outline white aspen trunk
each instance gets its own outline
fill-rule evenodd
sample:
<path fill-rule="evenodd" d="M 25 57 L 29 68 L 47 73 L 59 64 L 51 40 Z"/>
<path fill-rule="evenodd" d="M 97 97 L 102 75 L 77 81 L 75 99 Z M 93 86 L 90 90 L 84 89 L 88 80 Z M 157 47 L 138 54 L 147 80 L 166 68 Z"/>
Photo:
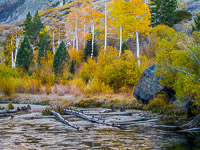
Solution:
<path fill-rule="evenodd" d="M 15 69 L 16 67 L 16 63 L 18 50 L 19 46 L 20 38 L 19 39 L 16 35 L 16 47 L 15 52 L 14 63 L 13 61 L 14 65 L 13 65 Z"/>
<path fill-rule="evenodd" d="M 105 0 L 105 41 L 104 50 L 106 50 L 107 44 L 107 6 L 106 2 L 108 1 Z"/>
<path fill-rule="evenodd" d="M 12 59 L 12 70 L 14 67 L 14 57 L 13 50 L 11 55 Z"/>
<path fill-rule="evenodd" d="M 84 48 L 86 44 L 85 35 L 85 31 L 86 27 L 85 22 L 85 18 L 84 21 Z"/>
<path fill-rule="evenodd" d="M 137 51 L 137 57 L 139 69 L 141 67 L 140 63 L 140 59 L 139 58 L 140 54 L 139 41 L 139 36 L 137 30 L 136 33 L 136 37 Z"/>
<path fill-rule="evenodd" d="M 55 34 L 54 36 L 54 30 L 53 32 L 53 54 L 55 54 L 55 40 L 54 42 L 55 36 L 54 38 Z"/>
<path fill-rule="evenodd" d="M 122 26 L 120 26 L 120 45 L 119 56 L 121 56 L 122 48 Z"/>
<path fill-rule="evenodd" d="M 12 70 L 14 68 L 13 63 L 14 65 L 13 61 L 14 63 L 14 56 L 12 48 L 13 50 L 13 41 L 11 39 L 11 55 L 12 63 L 11 61 L 12 65 Z"/>
<path fill-rule="evenodd" d="M 73 39 L 73 50 L 75 47 L 75 39 Z"/>
<path fill-rule="evenodd" d="M 145 0 L 145 5 L 147 5 L 148 1 L 149 0 Z"/>
<path fill-rule="evenodd" d="M 94 48 L 94 19 L 93 17 L 92 30 L 92 47 L 91 58 L 93 58 Z"/>
<path fill-rule="evenodd" d="M 76 34 L 76 50 L 79 51 L 78 42 L 78 25 L 77 12 L 76 15 L 76 28 L 75 26 Z"/>

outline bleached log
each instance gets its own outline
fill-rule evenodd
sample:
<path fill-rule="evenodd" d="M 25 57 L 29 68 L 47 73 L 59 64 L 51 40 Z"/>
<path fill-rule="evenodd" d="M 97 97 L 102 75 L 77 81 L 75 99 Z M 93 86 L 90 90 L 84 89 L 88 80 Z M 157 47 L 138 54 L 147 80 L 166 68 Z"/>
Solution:
<path fill-rule="evenodd" d="M 13 113 L 15 113 L 19 111 L 17 107 L 16 109 L 9 110 L 5 109 L 0 111 L 0 114 Z"/>
<path fill-rule="evenodd" d="M 51 114 L 58 118 L 61 122 L 77 130 L 79 130 L 79 127 L 76 126 L 71 124 L 70 122 L 66 120 L 58 113 L 52 110 L 51 109 Z"/>
<path fill-rule="evenodd" d="M 196 116 L 195 115 L 194 119 L 193 119 L 187 123 L 180 127 L 185 128 L 193 128 L 199 123 L 200 115 L 200 114 Z"/>
<path fill-rule="evenodd" d="M 188 129 L 181 130 L 178 132 L 200 132 L 200 128 L 190 128 Z"/>
<path fill-rule="evenodd" d="M 72 110 L 64 109 L 64 113 L 67 114 L 76 116 L 91 122 L 94 123 L 100 124 L 104 125 L 109 126 L 120 128 L 126 128 L 130 126 L 132 126 L 132 124 L 120 123 L 106 123 L 105 120 L 96 119 L 96 118 L 89 116 L 86 115 L 82 113 Z"/>

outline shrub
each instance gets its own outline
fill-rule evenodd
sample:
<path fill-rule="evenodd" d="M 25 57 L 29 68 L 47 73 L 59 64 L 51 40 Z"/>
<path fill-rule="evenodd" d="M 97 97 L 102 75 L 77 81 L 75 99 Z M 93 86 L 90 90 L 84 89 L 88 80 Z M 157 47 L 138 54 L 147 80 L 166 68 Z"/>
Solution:
<path fill-rule="evenodd" d="M 1 78 L 0 81 L 0 88 L 2 92 L 3 92 L 5 96 L 10 96 L 14 93 L 16 88 L 15 79 L 13 78 Z"/>
<path fill-rule="evenodd" d="M 42 115 L 48 116 L 46 115 L 51 115 L 51 109 L 48 107 L 46 107 L 45 110 L 42 111 Z"/>
<path fill-rule="evenodd" d="M 15 80 L 16 84 L 16 92 L 19 93 L 23 93 L 28 92 L 29 83 L 29 79 L 27 78 L 19 78 L 21 79 L 17 79 Z"/>
<path fill-rule="evenodd" d="M 53 107 L 53 110 L 61 114 L 62 115 L 64 115 L 64 109 L 68 108 L 69 107 L 67 103 L 59 102 L 60 103 L 56 103 Z"/>
<path fill-rule="evenodd" d="M 10 101 L 7 106 L 8 111 L 9 110 L 14 109 L 14 107 L 12 103 Z"/>
<path fill-rule="evenodd" d="M 67 88 L 64 86 L 59 85 L 58 87 L 57 85 L 57 94 L 60 96 L 64 96 L 67 92 Z"/>
<path fill-rule="evenodd" d="M 69 82 L 70 89 L 70 93 L 71 92 L 75 94 L 81 94 L 79 93 L 84 92 L 85 85 L 83 80 L 80 78 L 75 78 Z"/>
<path fill-rule="evenodd" d="M 107 85 L 105 85 L 105 83 L 100 81 L 100 80 L 96 78 L 91 80 L 90 80 L 85 90 L 86 93 L 93 94 L 108 93 L 112 94 L 113 92 L 112 88 L 111 88 Z"/>
<path fill-rule="evenodd" d="M 40 92 L 40 88 L 42 87 L 41 80 L 37 79 L 31 79 L 29 83 L 29 92 L 33 94 L 41 93 Z"/>
<path fill-rule="evenodd" d="M 83 61 L 83 51 L 78 51 L 75 49 L 71 49 L 70 51 L 69 49 L 69 54 L 71 59 L 72 59 L 77 63 L 79 63 Z"/>
<path fill-rule="evenodd" d="M 162 93 L 158 95 L 154 98 L 154 99 L 149 102 L 149 103 L 144 109 L 152 112 L 155 113 L 170 115 L 182 115 L 183 113 L 184 112 L 176 111 L 179 107 L 173 104 L 168 101 L 168 95 L 167 97 L 166 93 Z"/>
<path fill-rule="evenodd" d="M 133 87 L 137 82 L 139 78 L 140 74 L 139 68 L 136 61 L 135 57 L 131 51 L 127 50 L 126 49 L 120 58 L 118 55 L 118 53 L 116 48 L 111 47 L 107 47 L 107 50 L 101 49 L 98 57 L 97 58 L 97 62 L 91 59 L 89 59 L 87 63 L 84 63 L 80 76 L 87 82 L 90 78 L 90 82 L 96 82 L 99 86 L 100 84 L 104 87 L 109 86 L 115 89 L 115 90 L 120 88 L 124 86 L 129 87 Z M 95 87 L 90 85 L 94 90 L 92 91 L 96 91 L 97 93 L 101 92 L 96 88 L 96 90 Z"/>

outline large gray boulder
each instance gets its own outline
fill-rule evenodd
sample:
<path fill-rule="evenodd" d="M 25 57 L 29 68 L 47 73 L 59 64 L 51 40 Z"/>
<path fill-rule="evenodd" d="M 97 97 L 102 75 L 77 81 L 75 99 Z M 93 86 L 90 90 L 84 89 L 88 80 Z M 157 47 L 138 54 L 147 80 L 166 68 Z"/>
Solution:
<path fill-rule="evenodd" d="M 160 77 L 156 77 L 155 72 L 155 64 L 151 66 L 144 71 L 134 91 L 133 95 L 137 100 L 141 100 L 144 103 L 148 103 L 150 99 L 152 99 L 154 95 L 155 95 L 161 92 L 162 91 L 166 92 L 168 95 L 169 100 L 173 102 L 176 101 L 175 92 L 172 88 L 165 86 L 161 86 L 159 82 Z"/>
<path fill-rule="evenodd" d="M 161 87 L 159 83 L 159 79 L 160 78 L 156 77 L 155 72 L 155 65 L 153 65 L 151 66 L 144 71 L 137 85 L 133 94 L 133 95 L 136 99 L 141 100 L 145 103 L 148 103 L 151 98 L 156 94 L 162 91 L 163 89 L 164 91 L 164 87 L 162 85 Z"/>

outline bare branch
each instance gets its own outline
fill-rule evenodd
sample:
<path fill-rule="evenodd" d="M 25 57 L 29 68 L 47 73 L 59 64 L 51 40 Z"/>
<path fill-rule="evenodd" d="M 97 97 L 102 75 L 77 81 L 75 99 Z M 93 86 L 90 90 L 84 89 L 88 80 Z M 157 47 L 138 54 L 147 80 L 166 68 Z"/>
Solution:
<path fill-rule="evenodd" d="M 179 71 L 190 76 L 194 78 L 199 82 L 200 82 L 200 79 L 199 79 L 193 75 L 187 72 L 184 72 L 186 71 L 179 69 L 175 68 L 173 69 L 168 69 L 170 70 Z"/>

